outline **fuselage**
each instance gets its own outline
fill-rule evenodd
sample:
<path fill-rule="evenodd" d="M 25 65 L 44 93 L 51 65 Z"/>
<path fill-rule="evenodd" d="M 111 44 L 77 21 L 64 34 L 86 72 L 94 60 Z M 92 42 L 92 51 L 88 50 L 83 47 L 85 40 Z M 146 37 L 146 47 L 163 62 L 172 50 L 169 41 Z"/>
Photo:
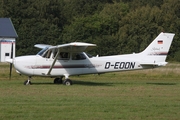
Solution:
<path fill-rule="evenodd" d="M 14 58 L 14 59 L 13 63 L 16 70 L 21 74 L 23 74 L 29 76 L 48 76 L 53 77 L 62 76 L 69 75 L 67 76 L 75 75 L 90 74 L 94 74 L 110 72 L 124 71 L 133 70 L 143 69 L 148 68 L 152 68 L 152 66 L 141 66 L 139 62 L 139 58 L 135 55 L 137 54 L 126 55 L 106 56 L 104 57 L 89 57 L 86 53 L 82 52 L 83 53 L 79 53 L 83 56 L 81 59 L 73 59 L 73 53 L 70 53 L 69 58 L 67 59 L 57 59 L 54 64 L 50 73 L 51 74 L 47 74 L 51 67 L 54 60 L 52 56 L 47 58 L 40 55 L 25 56 L 19 57 Z"/>

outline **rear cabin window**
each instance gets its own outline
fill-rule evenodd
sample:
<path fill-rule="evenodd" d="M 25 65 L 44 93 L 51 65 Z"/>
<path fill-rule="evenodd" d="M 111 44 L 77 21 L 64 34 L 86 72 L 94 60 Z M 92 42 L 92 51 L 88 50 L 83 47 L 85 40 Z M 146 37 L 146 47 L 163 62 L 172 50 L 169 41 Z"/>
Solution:
<path fill-rule="evenodd" d="M 86 59 L 86 56 L 82 53 L 73 53 L 72 56 L 72 60 L 82 60 Z"/>

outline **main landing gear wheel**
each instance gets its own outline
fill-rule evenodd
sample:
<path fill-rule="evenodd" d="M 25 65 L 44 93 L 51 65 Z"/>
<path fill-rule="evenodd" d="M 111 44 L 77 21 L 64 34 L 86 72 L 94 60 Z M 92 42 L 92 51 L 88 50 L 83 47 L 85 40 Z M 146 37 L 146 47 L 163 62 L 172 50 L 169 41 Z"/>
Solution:
<path fill-rule="evenodd" d="M 55 78 L 54 80 L 54 84 L 62 84 L 62 78 Z"/>
<path fill-rule="evenodd" d="M 64 85 L 68 86 L 72 85 L 72 81 L 70 79 L 66 79 L 63 83 Z"/>

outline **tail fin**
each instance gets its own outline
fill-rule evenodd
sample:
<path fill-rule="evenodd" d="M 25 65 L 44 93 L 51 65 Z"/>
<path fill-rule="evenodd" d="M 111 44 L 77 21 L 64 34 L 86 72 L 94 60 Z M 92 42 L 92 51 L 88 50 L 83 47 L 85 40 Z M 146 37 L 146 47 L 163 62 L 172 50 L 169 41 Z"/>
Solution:
<path fill-rule="evenodd" d="M 144 51 L 141 52 L 140 55 L 142 58 L 143 63 L 146 64 L 151 64 L 153 63 L 154 65 L 161 64 L 159 65 L 163 64 L 162 65 L 166 64 L 165 60 L 166 60 L 167 55 L 171 44 L 174 36 L 176 34 L 170 33 L 165 33 L 161 32 Z"/>

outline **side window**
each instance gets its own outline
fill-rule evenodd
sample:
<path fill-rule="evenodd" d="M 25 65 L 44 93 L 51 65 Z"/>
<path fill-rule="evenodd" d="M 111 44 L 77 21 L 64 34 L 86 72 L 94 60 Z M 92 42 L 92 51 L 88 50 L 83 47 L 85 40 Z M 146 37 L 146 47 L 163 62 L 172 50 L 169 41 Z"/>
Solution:
<path fill-rule="evenodd" d="M 82 60 L 86 59 L 85 55 L 82 53 L 73 53 L 72 56 L 72 60 Z"/>
<path fill-rule="evenodd" d="M 58 49 L 54 49 L 53 56 L 53 60 L 55 58 L 58 51 Z"/>
<path fill-rule="evenodd" d="M 70 56 L 71 55 L 67 52 L 60 52 L 59 56 L 58 54 L 58 59 L 61 60 L 69 60 Z"/>
<path fill-rule="evenodd" d="M 70 58 L 70 53 L 66 52 L 60 52 L 57 57 L 58 60 L 69 60 Z M 58 50 L 59 49 L 56 49 L 54 50 L 53 59 L 56 57 Z"/>

